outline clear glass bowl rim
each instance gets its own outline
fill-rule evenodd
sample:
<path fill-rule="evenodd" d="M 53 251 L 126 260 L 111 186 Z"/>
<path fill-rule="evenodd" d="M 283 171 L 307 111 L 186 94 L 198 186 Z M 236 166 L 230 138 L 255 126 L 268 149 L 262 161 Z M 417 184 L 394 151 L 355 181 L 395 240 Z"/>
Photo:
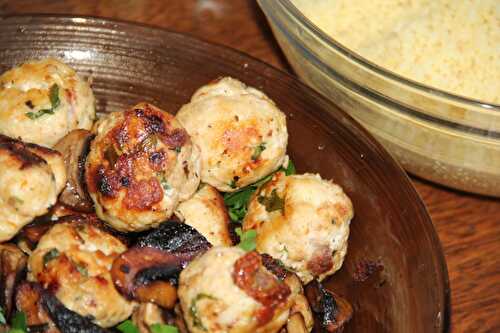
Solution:
<path fill-rule="evenodd" d="M 468 105 L 475 108 L 480 108 L 492 112 L 500 112 L 500 105 L 492 103 L 457 95 L 435 88 L 428 86 L 404 77 L 377 65 L 349 49 L 324 32 L 304 15 L 290 0 L 258 0 L 262 5 L 271 4 L 276 1 L 278 3 L 293 17 L 311 32 L 314 36 L 336 51 L 347 57 L 362 68 L 373 72 L 381 76 L 397 82 L 398 84 L 405 85 L 420 92 L 434 95 L 439 98 L 449 99 L 452 102 Z"/>

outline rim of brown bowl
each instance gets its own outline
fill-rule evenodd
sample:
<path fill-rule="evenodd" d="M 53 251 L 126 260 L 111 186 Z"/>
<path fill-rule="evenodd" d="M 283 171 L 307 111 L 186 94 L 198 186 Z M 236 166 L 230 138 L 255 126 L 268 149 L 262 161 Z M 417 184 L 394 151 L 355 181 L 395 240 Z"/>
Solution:
<path fill-rule="evenodd" d="M 314 130 L 323 131 L 329 138 L 336 134 L 351 141 L 350 145 L 356 149 L 356 153 L 345 151 L 335 154 L 365 165 L 353 172 L 378 171 L 377 177 L 371 179 L 378 186 L 385 189 L 383 192 L 395 207 L 402 208 L 401 214 L 411 215 L 414 226 L 418 226 L 422 232 L 421 237 L 427 248 L 431 259 L 430 273 L 434 273 L 433 285 L 437 288 L 436 305 L 439 310 L 431 325 L 437 333 L 449 330 L 450 302 L 450 293 L 447 266 L 439 239 L 426 208 L 407 175 L 386 150 L 365 130 L 345 112 L 291 75 L 244 53 L 213 42 L 209 42 L 184 34 L 142 24 L 90 16 L 42 14 L 6 15 L 0 16 L 0 46 L 10 39 L 10 43 L 22 45 L 23 37 L 28 36 L 33 26 L 49 28 L 55 31 L 72 33 L 71 40 L 75 43 L 67 45 L 75 46 L 78 32 L 85 33 L 93 29 L 102 33 L 107 31 L 111 35 L 117 32 L 116 40 L 131 41 L 127 38 L 137 34 L 147 37 L 146 42 L 153 40 L 157 43 L 156 47 L 169 45 L 161 43 L 167 41 L 179 43 L 176 48 L 186 47 L 182 52 L 189 56 L 208 57 L 208 53 L 214 53 L 208 59 L 216 62 L 211 66 L 224 66 L 224 75 L 233 75 L 254 86 L 265 91 L 279 105 L 290 106 L 288 96 L 278 95 L 269 92 L 271 85 L 281 92 L 293 91 L 297 92 L 292 97 L 294 103 L 290 110 L 300 110 L 299 106 L 306 108 L 308 112 L 300 111 L 295 115 L 286 108 L 288 121 L 294 123 L 295 118 L 301 117 L 309 121 Z M 178 108 L 198 86 L 191 85 L 188 92 L 184 91 L 167 102 L 163 101 L 164 96 L 159 95 L 157 101 L 153 96 L 152 101 Z M 114 111 L 123 103 L 130 103 L 138 98 L 137 94 L 116 90 L 123 93 L 119 100 L 97 105 L 109 111 Z M 15 59 L 29 59 L 28 55 L 60 55 L 58 50 L 40 48 L 41 53 L 37 53 L 31 48 L 32 53 L 23 54 L 22 48 L 12 53 L 15 57 L 16 52 L 23 55 Z M 105 85 L 97 87 L 96 94 L 97 98 L 110 87 Z M 38 44 L 43 45 L 47 36 L 38 31 Z M 0 66 L 0 72 L 15 63 L 9 61 L 9 65 Z M 102 50 L 111 52 L 114 46 L 107 49 L 105 45 L 101 45 Z M 349 186 L 341 183 L 350 179 L 340 179 L 339 183 L 349 190 Z M 328 151 L 329 147 L 318 147 L 318 149 Z M 0 55 L 8 50 L 0 48 Z M 6 60 L 0 57 L 0 65 Z M 129 90 L 127 86 L 121 86 L 122 89 Z M 367 166 L 367 161 L 371 161 L 371 166 Z M 139 39 L 137 43 L 145 43 Z M 302 161 L 298 160 L 299 168 Z M 357 160 L 353 159 L 357 153 Z M 71 61 L 64 59 L 72 65 Z"/>

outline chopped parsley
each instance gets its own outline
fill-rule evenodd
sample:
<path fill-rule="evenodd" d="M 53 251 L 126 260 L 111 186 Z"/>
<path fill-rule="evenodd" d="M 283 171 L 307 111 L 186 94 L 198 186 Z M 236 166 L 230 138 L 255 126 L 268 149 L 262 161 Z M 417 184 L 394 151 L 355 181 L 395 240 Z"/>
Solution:
<path fill-rule="evenodd" d="M 86 277 L 90 276 L 89 275 L 87 268 L 82 265 L 78 264 L 75 263 L 75 266 L 77 270 L 82 276 Z"/>
<path fill-rule="evenodd" d="M 59 251 L 55 248 L 52 248 L 51 250 L 44 254 L 43 259 L 44 266 L 45 266 L 51 261 L 55 259 L 60 255 Z"/>
<path fill-rule="evenodd" d="M 281 167 L 279 171 L 285 172 L 286 176 L 287 176 L 291 175 L 296 174 L 296 169 L 294 163 L 290 159 L 286 168 Z"/>
<path fill-rule="evenodd" d="M 11 321 L 11 328 L 8 333 L 21 333 L 26 332 L 28 331 L 27 326 L 27 321 L 26 316 L 24 312 L 16 312 Z"/>
<path fill-rule="evenodd" d="M 227 208 L 230 219 L 234 222 L 241 222 L 245 216 L 247 212 L 247 206 L 250 199 L 254 192 L 261 186 L 267 183 L 273 177 L 274 173 L 273 173 L 265 177 L 255 183 L 245 187 L 237 192 L 227 193 L 224 194 L 224 202 Z M 278 171 L 285 172 L 286 176 L 290 175 L 295 174 L 296 170 L 294 164 L 290 159 L 286 169 L 281 167 Z"/>
<path fill-rule="evenodd" d="M 260 195 L 259 195 L 257 199 L 260 204 L 264 205 L 267 212 L 271 212 L 279 210 L 283 211 L 284 205 L 284 199 L 279 197 L 277 193 L 276 189 L 273 189 L 270 196 L 268 197 Z"/>
<path fill-rule="evenodd" d="M 229 184 L 230 188 L 234 189 L 237 188 L 237 183 L 235 179 L 232 179 L 230 183 Z"/>
<path fill-rule="evenodd" d="M 228 208 L 228 213 L 230 217 L 233 222 L 237 222 L 243 220 L 243 219 L 247 212 L 247 204 L 250 198 L 256 189 L 256 187 L 249 186 L 241 190 L 233 193 L 229 193 L 224 196 L 224 200 L 225 204 Z"/>
<path fill-rule="evenodd" d="M 164 191 L 168 191 L 171 190 L 171 187 L 168 182 L 163 176 L 160 180 L 161 185 L 164 190 Z"/>
<path fill-rule="evenodd" d="M 3 308 L 0 307 L 0 325 L 2 325 L 6 324 L 6 320 L 5 316 L 3 312 Z"/>
<path fill-rule="evenodd" d="M 207 329 L 203 324 L 198 314 L 198 311 L 197 304 L 200 300 L 204 299 L 208 299 L 215 300 L 216 298 L 210 295 L 202 293 L 201 293 L 197 295 L 196 296 L 191 302 L 189 309 L 190 316 L 192 317 L 193 322 L 193 326 L 194 326 L 203 330 L 203 331 L 207 331 Z"/>
<path fill-rule="evenodd" d="M 150 326 L 150 329 L 151 333 L 179 333 L 179 330 L 175 326 L 163 324 L 154 324 Z"/>
<path fill-rule="evenodd" d="M 140 332 L 136 325 L 130 320 L 126 320 L 118 325 L 116 328 L 119 331 L 123 333 L 140 333 Z"/>
<path fill-rule="evenodd" d="M 248 230 L 243 232 L 241 228 L 239 227 L 235 229 L 236 234 L 240 237 L 240 242 L 238 245 L 240 248 L 248 252 L 251 251 L 255 250 L 256 246 L 256 239 L 257 233 L 254 229 Z"/>
<path fill-rule="evenodd" d="M 265 142 L 263 142 L 256 146 L 252 155 L 251 158 L 254 161 L 258 160 L 263 151 L 266 149 L 266 146 Z"/>
<path fill-rule="evenodd" d="M 46 114 L 50 114 L 50 115 L 54 114 L 56 108 L 59 107 L 60 103 L 59 92 L 59 86 L 56 84 L 54 84 L 50 87 L 49 92 L 49 98 L 51 105 L 52 106 L 48 109 L 42 109 L 36 112 L 28 112 L 24 114 L 30 119 L 34 120 L 39 118 Z"/>

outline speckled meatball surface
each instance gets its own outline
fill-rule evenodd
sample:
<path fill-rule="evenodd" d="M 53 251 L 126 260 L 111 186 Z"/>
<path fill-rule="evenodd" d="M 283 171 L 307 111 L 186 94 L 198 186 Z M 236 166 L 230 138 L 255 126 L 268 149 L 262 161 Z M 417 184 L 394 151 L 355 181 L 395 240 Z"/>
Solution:
<path fill-rule="evenodd" d="M 229 230 L 229 224 L 230 222 L 226 207 L 225 207 L 223 198 L 219 192 L 213 187 L 204 183 L 201 188 L 189 199 L 179 204 L 175 213 L 183 222 L 193 227 L 199 232 L 214 246 L 231 246 L 232 242 Z"/>
<path fill-rule="evenodd" d="M 123 112 L 115 112 L 105 116 L 97 122 L 94 128 L 96 136 L 92 143 L 86 163 L 86 181 L 90 195 L 94 202 L 98 216 L 116 229 L 122 231 L 140 231 L 154 227 L 171 216 L 179 201 L 188 199 L 196 190 L 200 181 L 200 168 L 199 149 L 193 144 L 185 129 L 176 121 L 172 115 L 150 104 L 141 103 Z"/>
<path fill-rule="evenodd" d="M 103 327 L 111 327 L 131 316 L 135 304 L 124 299 L 115 288 L 109 272 L 112 266 L 113 261 L 118 255 L 126 250 L 126 246 L 116 238 L 90 223 L 78 219 L 74 221 L 56 224 L 43 236 L 28 261 L 28 279 L 38 282 L 45 288 L 54 292 L 56 297 L 68 308 L 83 316 L 92 316 L 94 322 Z"/>
<path fill-rule="evenodd" d="M 193 96 L 190 102 L 182 107 L 178 114 L 177 118 L 183 125 L 201 150 L 202 160 L 202 181 L 211 185 L 224 192 L 231 192 L 257 181 L 278 168 L 285 161 L 288 136 L 286 125 L 286 117 L 268 97 L 261 92 L 245 85 L 239 81 L 231 78 L 224 78 L 200 88 Z"/>
<path fill-rule="evenodd" d="M 257 231 L 256 247 L 259 252 L 268 254 L 279 260 L 287 267 L 298 275 L 304 284 L 309 282 L 314 278 L 321 280 L 337 271 L 341 266 L 347 250 L 347 242 L 349 234 L 349 225 L 353 215 L 353 209 L 351 201 L 339 186 L 330 181 L 324 180 L 318 175 L 310 174 L 286 176 L 283 172 L 279 172 L 253 196 L 248 207 L 248 212 L 242 225 L 245 230 L 253 229 Z"/>
<path fill-rule="evenodd" d="M 50 58 L 42 60 L 29 62 L 5 72 L 0 78 L 0 133 L 16 138 L 20 138 L 24 141 L 34 143 L 48 147 L 52 147 L 65 135 L 75 128 L 90 129 L 95 118 L 95 99 L 89 84 L 83 79 L 70 67 L 55 59 Z"/>
<path fill-rule="evenodd" d="M 45 214 L 51 206 L 55 204 L 58 196 L 66 183 L 66 172 L 63 159 L 59 152 L 43 147 L 32 144 L 27 144 L 0 134 L 0 242 L 10 240 L 25 225 L 32 221 L 36 217 Z"/>
<path fill-rule="evenodd" d="M 245 252 L 237 247 L 214 247 L 191 263 L 181 272 L 179 284 L 179 296 L 186 323 L 192 333 L 212 332 L 217 333 L 252 333 L 277 332 L 286 323 L 292 303 L 290 295 L 292 291 L 285 283 L 279 280 L 263 266 L 260 255 L 255 252 Z"/>

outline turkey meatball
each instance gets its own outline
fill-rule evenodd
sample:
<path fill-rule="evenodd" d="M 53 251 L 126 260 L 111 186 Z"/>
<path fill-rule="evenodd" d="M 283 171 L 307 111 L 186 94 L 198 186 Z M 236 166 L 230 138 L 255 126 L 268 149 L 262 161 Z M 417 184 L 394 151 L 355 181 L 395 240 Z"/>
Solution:
<path fill-rule="evenodd" d="M 50 58 L 42 60 L 29 62 L 5 72 L 0 78 L 0 133 L 11 137 L 20 138 L 24 141 L 38 144 L 48 147 L 53 147 L 61 138 L 74 129 L 78 128 L 85 129 L 90 129 L 95 118 L 95 103 L 94 96 L 87 81 L 82 79 L 73 69 L 58 60 Z"/>
<path fill-rule="evenodd" d="M 56 203 L 58 195 L 62 190 L 66 181 L 66 173 L 63 159 L 60 153 L 50 149 L 32 144 L 27 144 L 0 134 L 0 185 L 0 242 L 6 241 L 15 236 L 18 231 L 36 217 L 47 213 L 50 207 Z"/>
<path fill-rule="evenodd" d="M 95 204 L 97 215 L 114 228 L 121 231 L 140 231 L 155 227 L 170 217 L 179 201 L 188 199 L 196 190 L 200 181 L 200 166 L 199 149 L 192 142 L 184 128 L 168 113 L 147 103 L 141 103 L 126 111 L 112 113 L 99 120 L 94 129 L 96 136 L 92 143 L 86 163 L 86 181 L 89 193 Z"/>
<path fill-rule="evenodd" d="M 288 137 L 286 125 L 286 117 L 266 95 L 256 89 L 248 87 L 241 82 L 231 78 L 224 78 L 200 88 L 192 97 L 190 103 L 183 106 L 177 115 L 177 119 L 181 122 L 191 136 L 194 142 L 200 147 L 202 160 L 202 181 L 211 185 L 224 192 L 232 192 L 257 181 L 280 167 L 286 161 L 286 150 Z"/>
<path fill-rule="evenodd" d="M 276 332 L 286 323 L 292 303 L 291 290 L 285 283 L 277 278 L 264 267 L 260 255 L 255 252 L 245 252 L 237 247 L 215 247 L 193 261 L 181 273 L 179 283 L 179 297 L 184 316 L 190 332 L 195 333 L 209 332 L 240 333 L 253 333 Z"/>
<path fill-rule="evenodd" d="M 135 305 L 122 297 L 115 288 L 110 275 L 110 270 L 114 260 L 118 255 L 126 250 L 126 246 L 116 238 L 97 227 L 80 219 L 75 219 L 74 221 L 55 224 L 40 240 L 35 250 L 30 257 L 28 263 L 28 278 L 32 281 L 37 281 L 45 288 L 53 292 L 58 299 L 69 309 L 83 316 L 90 316 L 95 323 L 103 327 L 111 327 L 131 316 Z"/>
<path fill-rule="evenodd" d="M 286 176 L 281 171 L 273 176 L 272 180 L 263 186 L 251 199 L 248 208 L 248 212 L 243 221 L 243 230 L 255 229 L 257 233 L 256 244 L 257 251 L 268 254 L 279 260 L 287 267 L 298 275 L 304 284 L 308 283 L 314 278 L 321 280 L 337 271 L 341 266 L 346 253 L 350 222 L 353 216 L 353 209 L 351 201 L 343 191 L 341 187 L 329 181 L 324 180 L 318 175 L 310 174 Z"/>
<path fill-rule="evenodd" d="M 229 217 L 221 194 L 212 186 L 205 184 L 189 199 L 181 203 L 177 208 L 175 214 L 180 220 L 194 228 L 199 232 L 214 246 L 231 246 L 232 242 L 229 230 Z"/>

